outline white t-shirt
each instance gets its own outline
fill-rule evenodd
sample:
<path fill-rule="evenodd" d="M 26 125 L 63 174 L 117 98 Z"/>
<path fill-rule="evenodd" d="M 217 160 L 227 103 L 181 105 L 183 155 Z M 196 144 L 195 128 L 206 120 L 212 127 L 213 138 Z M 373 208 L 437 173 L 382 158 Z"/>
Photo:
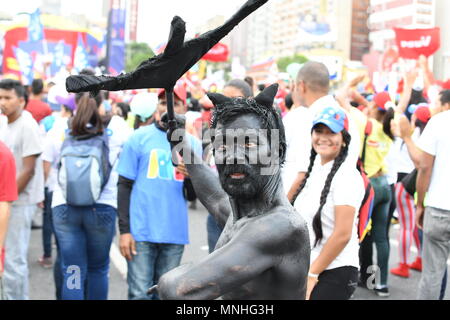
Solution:
<path fill-rule="evenodd" d="M 413 162 L 410 156 L 406 145 L 402 139 L 396 137 L 393 147 L 395 154 L 393 161 L 398 173 L 409 173 L 413 171 L 415 167 Z M 416 128 L 411 138 L 414 143 L 417 143 L 420 137 L 420 129 Z"/>
<path fill-rule="evenodd" d="M 99 200 L 95 203 L 108 205 L 117 208 L 117 190 L 118 174 L 116 169 L 117 167 L 119 154 L 122 150 L 123 144 L 128 140 L 130 132 L 129 128 L 124 120 L 118 116 L 113 116 L 107 128 L 107 132 L 109 137 L 109 146 L 110 152 L 109 156 L 111 165 L 113 165 L 110 177 L 101 194 Z M 61 189 L 58 183 L 56 183 L 53 195 L 52 204 L 52 208 L 65 204 L 66 202 Z M 53 145 L 53 151 L 49 152 L 49 154 L 53 154 L 52 163 L 59 163 L 61 148 L 63 141 L 54 140 L 58 142 Z M 64 133 L 67 128 L 67 125 L 59 129 L 60 132 L 55 132 L 56 136 L 59 136 Z M 62 132 L 60 130 L 64 128 Z"/>
<path fill-rule="evenodd" d="M 287 146 L 285 163 L 282 169 L 282 178 L 283 184 L 286 194 L 288 193 L 296 177 L 299 172 L 306 172 L 308 168 L 312 145 L 311 144 L 311 127 L 313 119 L 308 109 L 304 107 L 299 107 L 286 114 L 286 115 L 283 119 Z"/>
<path fill-rule="evenodd" d="M 450 117 L 450 111 L 446 111 L 431 118 L 420 138 L 418 143 L 418 147 L 425 152 L 431 155 L 435 156 L 434 164 L 429 188 L 426 201 L 426 206 L 432 207 L 443 210 L 450 211 L 450 198 L 448 195 L 450 176 L 450 133 L 449 129 Z"/>
<path fill-rule="evenodd" d="M 314 248 L 315 236 L 312 225 L 314 217 L 320 205 L 321 194 L 328 176 L 332 168 L 334 161 L 329 162 L 322 166 L 318 155 L 305 187 L 299 195 L 294 205 L 295 209 L 300 213 L 307 223 L 309 231 L 311 247 L 311 264 L 316 260 L 334 230 L 335 222 L 335 206 L 350 206 L 355 208 L 355 215 L 354 219 L 351 239 L 343 250 L 336 258 L 325 270 L 333 269 L 345 266 L 351 266 L 359 268 L 359 244 L 357 232 L 357 221 L 358 212 L 364 196 L 364 184 L 361 176 L 356 167 L 352 168 L 348 166 L 341 166 L 334 177 L 330 187 L 326 202 L 322 210 L 321 217 L 323 235 L 323 239 Z"/>
<path fill-rule="evenodd" d="M 18 177 L 23 168 L 23 158 L 35 155 L 39 155 L 36 161 L 34 174 L 23 192 L 20 193 L 18 200 L 14 202 L 17 205 L 34 205 L 44 200 L 44 180 L 43 165 L 41 157 L 43 143 L 38 125 L 31 115 L 28 111 L 23 111 L 21 116 L 17 120 L 12 123 L 7 124 L 7 127 L 3 141 L 8 147 L 14 155 L 16 167 L 16 176 Z"/>
<path fill-rule="evenodd" d="M 5 137 L 6 137 L 6 133 L 8 122 L 8 121 L 7 117 L 2 114 L 1 115 L 1 110 L 0 112 L 0 141 L 4 141 Z"/>
<path fill-rule="evenodd" d="M 53 192 L 57 183 L 57 174 L 59 158 L 59 151 L 64 140 L 65 136 L 65 132 L 67 128 L 68 118 L 56 117 L 55 122 L 52 128 L 48 131 L 44 140 L 44 144 L 42 156 L 42 160 L 51 163 L 51 168 L 48 177 L 46 181 L 46 187 L 48 188 L 49 192 Z"/>
<path fill-rule="evenodd" d="M 349 127 L 349 133 L 351 137 L 351 141 L 349 147 L 349 151 L 348 156 L 345 161 L 343 165 L 349 165 L 355 168 L 360 154 L 361 144 L 361 139 L 359 131 L 358 126 L 347 111 L 341 107 L 337 101 L 330 94 L 319 99 L 312 104 L 309 108 L 313 118 L 325 108 L 328 107 L 336 107 L 344 111 L 348 119 Z"/>

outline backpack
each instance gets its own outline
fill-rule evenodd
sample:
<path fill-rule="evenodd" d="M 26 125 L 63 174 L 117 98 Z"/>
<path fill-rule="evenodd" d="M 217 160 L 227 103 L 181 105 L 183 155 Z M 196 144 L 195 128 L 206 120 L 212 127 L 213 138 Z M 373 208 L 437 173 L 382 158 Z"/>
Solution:
<path fill-rule="evenodd" d="M 106 131 L 101 135 L 93 135 L 78 137 L 67 134 L 61 149 L 61 158 L 58 170 L 58 182 L 62 190 L 63 195 L 68 205 L 75 206 L 93 206 L 99 198 L 108 180 L 111 173 L 112 167 L 109 161 L 109 151 L 108 136 Z"/>
<path fill-rule="evenodd" d="M 359 242 L 361 243 L 364 239 L 367 234 L 371 229 L 371 219 L 373 208 L 374 197 L 375 195 L 374 190 L 366 173 L 364 167 L 367 140 L 372 131 L 372 122 L 368 119 L 365 129 L 364 136 L 364 142 L 363 146 L 362 155 L 357 164 L 357 168 L 361 175 L 363 179 L 365 190 L 364 197 L 359 210 L 358 217 L 358 232 Z"/>

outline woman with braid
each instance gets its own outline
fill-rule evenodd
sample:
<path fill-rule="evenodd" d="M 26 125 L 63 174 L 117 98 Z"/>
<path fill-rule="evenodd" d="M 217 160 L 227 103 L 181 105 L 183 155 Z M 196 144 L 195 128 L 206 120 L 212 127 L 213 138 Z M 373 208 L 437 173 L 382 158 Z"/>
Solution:
<path fill-rule="evenodd" d="M 357 287 L 359 260 L 358 255 L 357 214 L 364 195 L 364 187 L 362 177 L 355 167 L 341 165 L 347 157 L 351 138 L 348 132 L 348 119 L 343 110 L 336 107 L 327 107 L 314 119 L 312 133 L 312 147 L 309 167 L 304 180 L 299 189 L 299 193 L 294 205 L 296 209 L 306 221 L 309 229 L 311 248 L 311 262 L 308 276 L 307 289 L 307 299 L 316 300 L 349 300 Z"/>

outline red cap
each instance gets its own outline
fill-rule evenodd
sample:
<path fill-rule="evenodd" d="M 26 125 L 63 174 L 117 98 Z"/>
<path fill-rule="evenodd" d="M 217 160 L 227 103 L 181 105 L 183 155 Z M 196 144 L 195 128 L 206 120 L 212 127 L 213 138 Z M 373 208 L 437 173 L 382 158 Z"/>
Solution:
<path fill-rule="evenodd" d="M 419 106 L 414 113 L 417 119 L 424 123 L 426 123 L 430 120 L 431 116 L 431 114 L 430 110 L 428 106 Z"/>
<path fill-rule="evenodd" d="M 436 81 L 438 85 L 442 87 L 442 89 L 446 90 L 450 90 L 450 79 L 445 82 L 443 81 Z"/>
<path fill-rule="evenodd" d="M 387 110 L 389 106 L 387 104 L 390 102 L 392 102 L 391 98 L 388 92 L 384 91 L 379 93 L 374 96 L 374 102 L 376 103 L 377 107 L 383 110 Z"/>
<path fill-rule="evenodd" d="M 186 104 L 187 96 L 187 92 L 184 85 L 182 84 L 177 83 L 177 84 L 174 88 L 174 94 L 181 100 Z M 165 90 L 163 89 L 159 89 L 158 92 L 158 98 L 160 98 L 164 93 L 165 95 Z"/>

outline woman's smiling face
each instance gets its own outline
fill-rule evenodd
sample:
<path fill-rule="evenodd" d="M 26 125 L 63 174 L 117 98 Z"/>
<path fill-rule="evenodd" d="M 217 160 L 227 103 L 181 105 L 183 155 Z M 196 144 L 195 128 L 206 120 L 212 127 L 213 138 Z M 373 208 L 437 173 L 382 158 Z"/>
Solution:
<path fill-rule="evenodd" d="M 335 133 L 327 126 L 323 124 L 318 124 L 313 128 L 312 135 L 312 145 L 316 153 L 321 156 L 322 164 L 333 160 L 339 155 L 343 145 L 343 137 L 341 132 Z"/>

